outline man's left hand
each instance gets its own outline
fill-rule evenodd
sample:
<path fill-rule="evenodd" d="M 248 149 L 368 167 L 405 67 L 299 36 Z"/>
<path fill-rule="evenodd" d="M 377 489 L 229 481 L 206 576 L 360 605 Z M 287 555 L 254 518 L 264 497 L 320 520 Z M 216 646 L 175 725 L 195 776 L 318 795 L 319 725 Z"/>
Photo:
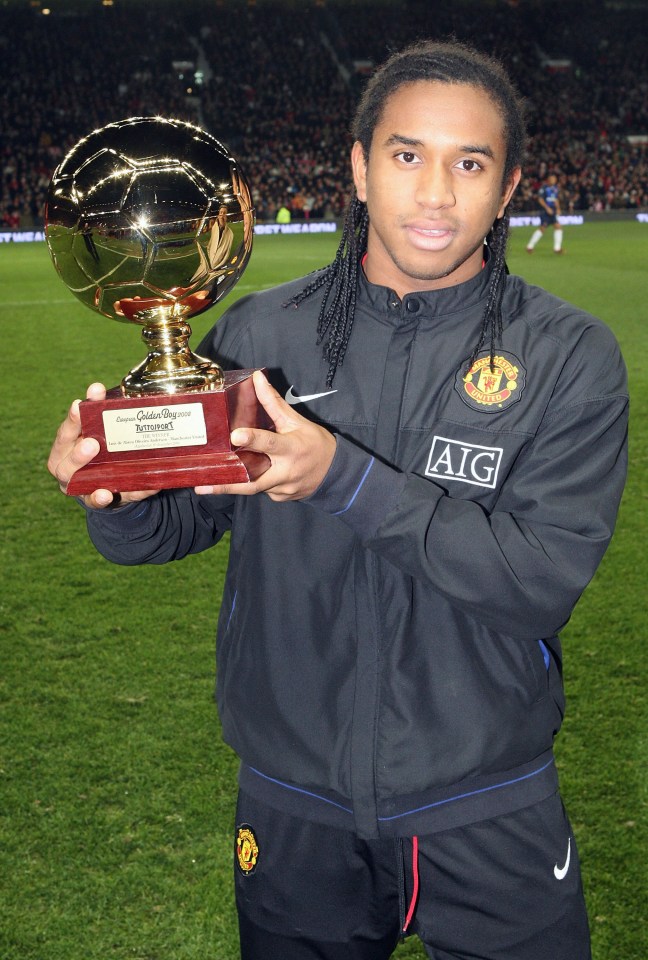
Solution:
<path fill-rule="evenodd" d="M 195 492 L 202 495 L 206 494 L 251 495 L 264 492 L 274 501 L 302 500 L 314 493 L 328 471 L 336 450 L 336 439 L 328 430 L 302 416 L 283 400 L 261 371 L 254 371 L 253 380 L 258 399 L 274 423 L 275 432 L 252 428 L 238 428 L 231 433 L 233 447 L 264 453 L 271 459 L 271 467 L 254 482 L 195 487 Z"/>

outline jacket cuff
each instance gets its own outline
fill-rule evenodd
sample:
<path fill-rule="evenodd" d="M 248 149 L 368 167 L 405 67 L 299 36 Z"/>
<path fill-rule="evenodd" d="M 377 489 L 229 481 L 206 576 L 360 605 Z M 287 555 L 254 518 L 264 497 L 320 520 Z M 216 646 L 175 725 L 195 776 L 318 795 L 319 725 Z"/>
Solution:
<path fill-rule="evenodd" d="M 100 527 L 108 528 L 115 532 L 128 532 L 150 524 L 152 520 L 154 527 L 157 523 L 157 513 L 152 502 L 156 498 L 148 498 L 144 500 L 133 502 L 113 508 L 109 507 L 101 509 L 88 507 L 81 498 L 77 498 L 87 515 L 88 523 Z"/>
<path fill-rule="evenodd" d="M 365 541 L 373 536 L 385 517 L 396 507 L 406 482 L 406 475 L 381 461 L 355 444 L 338 435 L 335 455 L 329 470 L 317 490 L 304 501 L 333 516 L 339 517 Z"/>

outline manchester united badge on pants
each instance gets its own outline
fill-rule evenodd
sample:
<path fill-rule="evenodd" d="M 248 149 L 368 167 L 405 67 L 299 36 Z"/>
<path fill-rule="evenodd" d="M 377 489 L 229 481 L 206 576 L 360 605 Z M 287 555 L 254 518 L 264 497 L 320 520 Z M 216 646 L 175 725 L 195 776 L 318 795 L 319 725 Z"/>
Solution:
<path fill-rule="evenodd" d="M 236 858 L 239 869 L 244 876 L 250 876 L 255 870 L 257 865 L 259 853 L 259 848 L 257 840 L 253 830 L 249 824 L 243 823 L 238 826 L 236 832 Z"/>

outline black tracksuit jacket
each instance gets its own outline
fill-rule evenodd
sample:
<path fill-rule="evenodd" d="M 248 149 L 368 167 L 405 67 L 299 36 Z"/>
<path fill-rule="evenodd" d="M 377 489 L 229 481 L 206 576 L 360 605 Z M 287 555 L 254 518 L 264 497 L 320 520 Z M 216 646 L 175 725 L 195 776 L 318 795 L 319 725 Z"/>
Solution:
<path fill-rule="evenodd" d="M 558 634 L 594 573 L 612 534 L 626 472 L 627 396 L 625 369 L 615 339 L 600 321 L 517 277 L 508 277 L 503 306 L 504 330 L 493 373 L 485 349 L 469 374 L 466 364 L 479 333 L 489 275 L 488 265 L 478 276 L 458 286 L 404 297 L 361 279 L 349 348 L 330 391 L 325 384 L 327 365 L 315 343 L 321 291 L 295 308 L 282 305 L 303 286 L 303 280 L 244 298 L 232 306 L 199 348 L 229 368 L 267 367 L 272 384 L 302 412 L 337 434 L 337 455 L 318 491 L 306 502 L 275 503 L 267 497 L 198 497 L 191 491 L 170 491 L 115 511 L 88 511 L 89 533 L 100 552 L 117 563 L 164 563 L 211 546 L 231 527 L 230 561 L 217 628 L 217 698 L 225 738 L 241 758 L 241 786 L 278 808 L 370 838 L 428 833 L 506 813 L 544 799 L 558 788 L 551 747 L 563 717 L 562 657 Z"/>

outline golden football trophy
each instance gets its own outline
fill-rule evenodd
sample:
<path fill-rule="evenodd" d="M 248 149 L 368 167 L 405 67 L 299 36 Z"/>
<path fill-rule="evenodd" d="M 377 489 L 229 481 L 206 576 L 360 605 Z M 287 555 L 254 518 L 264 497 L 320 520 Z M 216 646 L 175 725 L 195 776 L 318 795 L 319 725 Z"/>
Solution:
<path fill-rule="evenodd" d="M 111 319 L 140 325 L 148 356 L 107 393 L 106 401 L 82 401 L 80 409 L 83 435 L 97 438 L 101 450 L 95 459 L 73 476 L 66 491 L 73 495 L 104 488 L 119 491 L 166 488 L 245 481 L 256 478 L 270 465 L 267 456 L 232 449 L 228 435 L 238 426 L 271 428 L 271 422 L 256 400 L 250 370 L 224 372 L 214 361 L 198 356 L 189 348 L 190 318 L 212 307 L 232 290 L 245 269 L 252 251 L 254 216 L 249 186 L 235 158 L 216 138 L 190 123 L 158 117 L 128 118 L 94 131 L 75 145 L 55 171 L 49 189 L 46 216 L 46 239 L 55 267 L 68 288 L 88 307 Z"/>

